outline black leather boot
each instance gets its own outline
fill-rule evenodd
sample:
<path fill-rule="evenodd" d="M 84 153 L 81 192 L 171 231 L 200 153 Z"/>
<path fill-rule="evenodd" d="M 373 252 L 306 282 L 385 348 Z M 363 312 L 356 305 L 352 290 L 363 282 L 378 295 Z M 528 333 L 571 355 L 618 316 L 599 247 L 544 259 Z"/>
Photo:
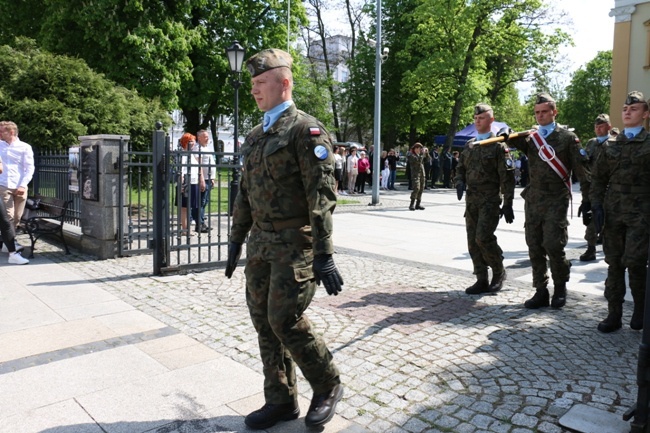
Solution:
<path fill-rule="evenodd" d="M 606 319 L 605 319 L 598 324 L 598 330 L 603 333 L 610 333 L 616 331 L 622 327 L 622 304 L 616 303 L 618 304 L 612 305 L 611 302 L 608 306 L 608 311 L 609 313 Z"/>
<path fill-rule="evenodd" d="M 420 205 L 421 201 L 419 200 L 417 200 L 415 207 L 418 210 L 424 210 L 425 208 Z"/>
<path fill-rule="evenodd" d="M 505 269 L 502 272 L 494 273 L 491 281 L 489 287 L 489 292 L 496 292 L 500 290 L 502 288 L 507 276 Z"/>
<path fill-rule="evenodd" d="M 410 202 L 409 210 L 414 211 L 415 211 L 414 202 L 416 201 L 412 199 Z"/>
<path fill-rule="evenodd" d="M 269 428 L 276 424 L 279 421 L 287 421 L 297 419 L 300 414 L 300 409 L 296 401 L 291 403 L 279 404 L 271 404 L 267 403 L 261 408 L 251 413 L 245 417 L 245 424 L 252 429 L 260 430 Z"/>
<path fill-rule="evenodd" d="M 308 427 L 321 426 L 325 424 L 331 420 L 335 413 L 336 407 L 343 395 L 343 385 L 336 385 L 331 391 L 321 394 L 314 394 L 304 422 Z"/>
<path fill-rule="evenodd" d="M 596 250 L 595 246 L 588 246 L 586 252 L 582 254 L 579 258 L 580 261 L 592 261 L 596 260 Z"/>
<path fill-rule="evenodd" d="M 642 330 L 644 322 L 644 314 L 645 306 L 643 302 L 637 302 L 635 299 L 633 314 L 630 321 L 630 328 L 634 330 Z"/>
<path fill-rule="evenodd" d="M 551 308 L 562 308 L 566 303 L 566 294 L 567 292 L 566 287 L 566 283 L 561 283 L 554 286 L 554 292 L 551 301 Z"/>
<path fill-rule="evenodd" d="M 466 294 L 470 294 L 471 295 L 476 294 L 489 293 L 489 285 L 488 281 L 487 276 L 484 277 L 479 277 L 477 281 L 473 285 L 469 287 L 465 290 Z"/>
<path fill-rule="evenodd" d="M 525 308 L 532 309 L 536 309 L 549 306 L 549 293 L 548 288 L 545 287 L 541 288 L 537 288 L 535 295 L 524 303 Z"/>

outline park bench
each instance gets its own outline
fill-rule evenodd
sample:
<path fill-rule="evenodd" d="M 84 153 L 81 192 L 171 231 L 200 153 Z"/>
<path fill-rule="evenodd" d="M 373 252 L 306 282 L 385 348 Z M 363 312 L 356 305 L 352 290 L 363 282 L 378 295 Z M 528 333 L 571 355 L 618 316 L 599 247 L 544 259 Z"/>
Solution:
<path fill-rule="evenodd" d="M 70 253 L 63 234 L 63 226 L 69 206 L 72 202 L 72 200 L 67 201 L 60 199 L 37 195 L 28 199 L 28 204 L 23 215 L 22 222 L 26 232 L 29 236 L 31 241 L 30 259 L 34 257 L 35 242 L 44 235 L 54 235 L 59 237 L 63 243 L 67 255 Z"/>

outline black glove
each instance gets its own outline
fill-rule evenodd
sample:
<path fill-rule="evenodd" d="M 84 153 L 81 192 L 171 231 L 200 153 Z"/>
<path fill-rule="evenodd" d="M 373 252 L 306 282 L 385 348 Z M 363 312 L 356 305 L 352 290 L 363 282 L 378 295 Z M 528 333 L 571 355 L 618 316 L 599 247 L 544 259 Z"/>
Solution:
<path fill-rule="evenodd" d="M 590 202 L 586 201 L 582 202 L 578 210 L 578 217 L 582 216 L 584 226 L 588 226 L 592 219 L 591 205 Z"/>
<path fill-rule="evenodd" d="M 515 219 L 513 210 L 512 205 L 508 204 L 508 205 L 505 204 L 501 207 L 500 212 L 500 218 L 504 216 L 505 222 L 509 224 L 513 223 L 514 219 Z"/>
<path fill-rule="evenodd" d="M 504 139 L 504 141 L 507 141 L 509 139 L 509 135 L 514 131 L 508 127 L 503 127 L 497 132 L 496 136 L 499 137 L 503 137 Z"/>
<path fill-rule="evenodd" d="M 321 280 L 326 290 L 329 295 L 338 295 L 338 293 L 342 291 L 343 280 L 337 269 L 331 254 L 319 254 L 314 257 L 313 268 L 316 283 L 320 285 Z"/>
<path fill-rule="evenodd" d="M 225 272 L 225 276 L 230 279 L 232 276 L 241 255 L 242 249 L 242 244 L 238 242 L 231 241 L 228 246 L 228 253 L 227 264 Z"/>
<path fill-rule="evenodd" d="M 605 214 L 602 205 L 594 205 L 591 209 L 596 230 L 597 233 L 600 234 L 603 228 L 605 220 Z"/>
<path fill-rule="evenodd" d="M 465 191 L 465 186 L 464 182 L 457 182 L 456 187 L 458 200 L 460 201 L 462 199 L 464 191 Z"/>

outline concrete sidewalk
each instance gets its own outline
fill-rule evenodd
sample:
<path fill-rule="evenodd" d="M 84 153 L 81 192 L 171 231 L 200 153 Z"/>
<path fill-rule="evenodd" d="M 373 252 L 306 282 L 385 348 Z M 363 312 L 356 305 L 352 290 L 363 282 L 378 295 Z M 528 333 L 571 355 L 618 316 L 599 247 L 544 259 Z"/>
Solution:
<path fill-rule="evenodd" d="M 46 432 L 50 433 L 237 432 L 246 430 L 242 416 L 264 404 L 261 388 L 263 379 L 260 373 L 225 356 L 142 312 L 71 270 L 39 255 L 26 266 L 0 265 L 0 432 L 19 433 Z M 352 423 L 337 416 L 324 431 L 363 431 L 351 429 Z M 304 424 L 297 422 L 279 424 L 268 432 L 296 432 L 305 430 Z M 309 405 L 309 399 L 300 398 L 303 417 Z M 90 262 L 88 266 L 101 266 L 101 262 Z"/>
<path fill-rule="evenodd" d="M 586 404 L 619 416 L 636 401 L 636 360 L 641 333 L 629 330 L 630 304 L 626 302 L 623 330 L 607 335 L 596 332 L 596 325 L 606 314 L 606 303 L 602 295 L 606 266 L 599 246 L 598 261 L 584 264 L 576 259 L 585 249 L 581 219 L 572 218 L 567 254 L 573 263 L 567 306 L 563 309 L 525 310 L 521 304 L 532 295 L 530 268 L 523 232 L 523 199 L 515 199 L 515 224 L 501 223 L 497 232 L 509 272 L 506 287 L 496 295 L 466 296 L 463 289 L 475 281 L 467 252 L 462 203 L 456 200 L 455 190 L 428 190 L 423 198 L 424 211 L 408 211 L 409 191 L 382 192 L 379 206 L 368 206 L 371 195 L 344 197 L 335 214 L 335 259 L 345 280 L 344 292 L 331 298 L 320 288 L 307 314 L 334 354 L 346 389 L 334 420 L 325 426 L 324 432 L 457 432 L 560 433 L 559 418 L 575 404 Z M 0 258 L 0 433 L 246 432 L 242 417 L 263 404 L 261 367 L 256 337 L 245 306 L 243 268 L 239 267 L 230 281 L 221 269 L 179 276 L 151 277 L 152 261 L 150 255 L 102 261 L 78 254 L 64 256 L 58 247 L 44 244 L 28 266 L 7 266 L 5 253 Z M 303 422 L 312 392 L 300 376 L 302 419 L 278 424 L 268 432 L 307 432 Z"/>

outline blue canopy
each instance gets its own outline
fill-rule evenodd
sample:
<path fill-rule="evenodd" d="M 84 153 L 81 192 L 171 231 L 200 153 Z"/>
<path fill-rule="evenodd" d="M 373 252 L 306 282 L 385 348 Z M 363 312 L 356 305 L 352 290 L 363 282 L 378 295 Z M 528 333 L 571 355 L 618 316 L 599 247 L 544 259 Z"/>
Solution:
<path fill-rule="evenodd" d="M 471 123 L 463 129 L 459 131 L 454 135 L 454 139 L 452 145 L 458 147 L 463 147 L 468 140 L 477 136 L 477 131 L 476 131 L 474 123 Z M 496 134 L 499 130 L 508 126 L 506 123 L 494 121 L 491 126 L 491 131 Z M 434 140 L 436 144 L 444 144 L 446 140 L 446 135 L 437 135 Z"/>

